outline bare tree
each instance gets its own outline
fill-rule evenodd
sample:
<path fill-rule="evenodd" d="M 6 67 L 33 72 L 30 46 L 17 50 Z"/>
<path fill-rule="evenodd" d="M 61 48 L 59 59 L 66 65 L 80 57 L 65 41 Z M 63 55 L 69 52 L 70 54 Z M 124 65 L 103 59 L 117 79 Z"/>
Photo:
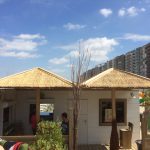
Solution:
<path fill-rule="evenodd" d="M 81 49 L 79 46 L 78 54 L 76 58 L 72 59 L 71 68 L 71 78 L 73 85 L 73 111 L 74 131 L 73 135 L 74 145 L 74 150 L 77 150 L 78 148 L 78 122 L 80 107 L 80 97 L 82 89 L 82 82 L 86 77 L 86 73 L 85 73 L 87 70 L 89 65 L 91 54 L 90 56 L 90 52 L 87 48 L 87 50 L 81 50 Z"/>

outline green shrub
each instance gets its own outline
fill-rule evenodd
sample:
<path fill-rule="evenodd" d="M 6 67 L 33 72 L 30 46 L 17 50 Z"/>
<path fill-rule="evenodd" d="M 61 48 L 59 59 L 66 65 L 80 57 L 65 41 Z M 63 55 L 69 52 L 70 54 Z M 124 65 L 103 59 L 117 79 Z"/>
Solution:
<path fill-rule="evenodd" d="M 56 122 L 45 121 L 41 121 L 38 125 L 37 128 L 37 132 L 36 136 L 37 136 L 36 140 L 30 147 L 31 150 L 66 150 L 66 148 L 64 146 L 64 141 L 61 130 L 61 126 L 60 123 Z"/>

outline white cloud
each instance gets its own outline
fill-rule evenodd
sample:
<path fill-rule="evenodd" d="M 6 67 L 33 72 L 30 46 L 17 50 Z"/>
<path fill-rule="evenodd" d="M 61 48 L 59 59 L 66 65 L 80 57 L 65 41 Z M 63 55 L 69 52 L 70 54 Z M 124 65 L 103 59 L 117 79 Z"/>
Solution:
<path fill-rule="evenodd" d="M 136 34 L 128 33 L 124 35 L 123 39 L 137 41 L 150 41 L 150 35 L 144 35 Z"/>
<path fill-rule="evenodd" d="M 107 60 L 108 60 L 108 54 L 113 50 L 115 46 L 119 44 L 115 39 L 104 37 L 100 37 L 96 38 L 90 38 L 86 40 L 82 40 L 75 42 L 71 44 L 61 46 L 57 47 L 57 49 L 59 48 L 63 50 L 65 50 L 66 55 L 65 53 L 62 57 L 56 57 L 49 60 L 50 61 L 48 61 L 50 69 L 56 73 L 60 74 L 69 78 L 70 78 L 70 71 L 71 65 L 69 64 L 75 63 L 79 55 L 79 49 L 83 52 L 87 50 L 87 48 L 90 53 L 91 57 L 91 64 L 95 64 L 103 62 Z M 67 70 L 67 75 L 66 73 Z"/>
<path fill-rule="evenodd" d="M 107 18 L 109 16 L 113 13 L 111 9 L 103 8 L 104 9 L 100 9 L 99 12 L 100 14 Z"/>
<path fill-rule="evenodd" d="M 59 65 L 67 63 L 69 60 L 68 59 L 64 57 L 60 58 L 55 58 L 57 57 L 50 59 L 49 62 L 50 63 L 57 65 Z"/>
<path fill-rule="evenodd" d="M 145 12 L 147 10 L 144 8 L 139 9 L 142 11 L 140 12 Z"/>
<path fill-rule="evenodd" d="M 2 43 L 0 43 L 1 47 L 0 48 L 4 50 L 13 50 L 24 51 L 28 51 L 35 50 L 35 49 L 38 45 L 38 43 L 31 41 L 19 39 L 13 39 L 12 41 L 8 41 L 6 40 Z"/>
<path fill-rule="evenodd" d="M 130 16 L 134 16 L 138 15 L 138 9 L 137 8 L 133 6 L 133 7 L 128 8 L 127 10 L 127 14 Z"/>
<path fill-rule="evenodd" d="M 79 45 L 80 45 L 80 49 L 85 50 L 89 50 L 91 54 L 91 60 L 95 62 L 100 62 L 104 61 L 108 59 L 108 53 L 112 51 L 114 47 L 114 46 L 118 45 L 118 43 L 115 39 L 111 39 L 106 37 L 103 37 L 99 38 L 92 38 L 85 40 L 81 40 L 80 42 L 78 41 L 72 44 L 62 46 L 58 47 L 66 50 L 70 50 L 70 51 L 65 57 L 73 56 L 77 57 L 78 56 L 78 52 L 77 50 L 79 49 Z"/>
<path fill-rule="evenodd" d="M 70 53 L 66 56 L 71 57 L 77 58 L 79 55 L 79 51 L 75 50 L 74 49 L 73 51 L 69 52 Z"/>
<path fill-rule="evenodd" d="M 76 50 L 77 49 L 76 45 L 79 44 L 79 41 L 75 44 L 76 43 L 67 45 L 56 46 L 55 48 L 57 48 L 69 51 L 72 50 Z"/>
<path fill-rule="evenodd" d="M 10 39 L 0 38 L 0 56 L 10 57 L 25 58 L 31 58 L 40 56 L 36 54 L 38 47 L 46 43 L 46 41 L 45 37 L 38 34 L 22 34 L 15 36 L 8 38 Z"/>
<path fill-rule="evenodd" d="M 128 16 L 132 17 L 137 16 L 140 12 L 144 12 L 147 10 L 144 8 L 137 8 L 134 6 L 127 8 L 122 8 L 118 11 L 118 15 L 122 17 L 124 16 Z"/>
<path fill-rule="evenodd" d="M 68 30 L 77 30 L 82 29 L 86 27 L 86 25 L 75 24 L 71 23 L 68 23 L 63 26 L 63 27 L 67 29 Z"/>
<path fill-rule="evenodd" d="M 15 36 L 15 38 L 27 40 L 40 39 L 45 39 L 45 37 L 39 34 L 21 34 L 17 36 Z"/>
<path fill-rule="evenodd" d="M 125 16 L 126 12 L 125 8 L 121 8 L 118 12 L 118 15 L 122 17 L 123 16 Z"/>
<path fill-rule="evenodd" d="M 50 59 L 49 58 L 49 62 L 48 60 L 49 64 L 57 65 L 61 65 L 68 64 L 65 66 L 67 66 L 71 59 L 72 58 L 77 58 L 79 56 L 79 52 L 77 50 L 73 50 L 71 51 L 67 54 L 61 57 L 57 57 Z"/>
<path fill-rule="evenodd" d="M 35 58 L 39 56 L 40 55 L 34 54 L 33 54 L 26 52 L 15 52 L 13 51 L 9 52 L 5 51 L 7 52 L 1 52 L 0 50 L 0 56 L 1 56 L 5 57 L 3 56 L 8 57 L 22 58 Z"/>

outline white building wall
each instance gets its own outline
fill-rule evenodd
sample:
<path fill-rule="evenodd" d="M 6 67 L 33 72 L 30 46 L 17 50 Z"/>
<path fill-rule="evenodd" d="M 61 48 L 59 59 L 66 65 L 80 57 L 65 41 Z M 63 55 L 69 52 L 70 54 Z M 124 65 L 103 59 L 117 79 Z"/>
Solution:
<path fill-rule="evenodd" d="M 85 144 L 82 142 L 86 142 L 89 144 L 98 144 L 100 143 L 105 144 L 109 144 L 111 130 L 111 126 L 99 126 L 99 99 L 106 98 L 111 98 L 111 92 L 109 91 L 96 91 L 92 90 L 90 91 L 83 91 L 81 98 L 82 100 L 86 100 L 87 101 L 87 105 L 83 104 L 81 109 L 82 109 L 80 114 L 83 116 L 79 118 L 85 119 L 84 120 L 86 124 L 87 121 L 87 133 L 86 140 L 80 138 L 84 137 L 85 138 L 81 133 L 79 139 L 80 139 L 79 144 Z M 30 134 L 32 133 L 31 129 L 31 125 L 29 123 L 29 108 L 30 104 L 34 104 L 35 100 L 36 94 L 34 90 L 30 91 L 24 90 L 18 90 L 16 96 L 15 95 L 16 103 L 16 121 L 21 122 L 22 122 L 25 134 Z M 68 112 L 69 100 L 72 99 L 72 91 L 64 91 L 58 90 L 60 91 L 45 91 L 45 99 L 41 99 L 41 103 L 54 103 L 54 118 L 55 120 L 60 119 L 62 111 L 63 112 Z M 134 124 L 132 141 L 134 142 L 135 140 L 140 138 L 140 126 L 139 111 L 139 107 L 138 100 L 131 97 L 130 91 L 117 91 L 116 96 L 116 98 L 126 98 L 127 100 L 127 122 L 131 122 Z M 118 126 L 118 132 L 120 128 L 126 128 L 123 126 Z M 81 126 L 79 130 L 85 130 L 83 126 Z M 137 95 L 137 92 L 134 93 Z M 87 109 L 84 108 L 87 107 Z"/>
<path fill-rule="evenodd" d="M 106 98 L 111 98 L 111 92 L 109 91 L 87 91 L 83 93 L 82 98 L 88 99 L 88 139 L 88 144 L 97 144 L 101 143 L 105 144 L 109 144 L 111 131 L 111 126 L 99 126 L 99 99 Z M 130 97 L 130 92 L 126 91 L 120 91 L 116 93 L 116 98 L 126 98 L 127 100 L 127 122 L 132 122 L 134 125 L 132 142 L 136 141 L 135 140 L 140 138 L 140 126 L 139 111 L 139 107 L 138 100 L 132 99 L 131 95 Z M 120 128 L 126 128 L 126 126 L 118 126 L 118 134 Z M 80 108 L 83 109 L 85 108 Z M 80 143 L 83 144 L 85 143 Z M 137 92 L 136 93 L 137 95 Z"/>
<path fill-rule="evenodd" d="M 29 122 L 29 114 L 30 104 L 35 104 L 36 102 L 36 92 L 34 90 L 30 91 L 24 90 L 19 90 L 21 91 L 17 91 L 17 95 L 16 112 L 16 117 L 17 121 L 22 123 L 23 125 L 25 135 L 26 134 L 30 134 L 32 133 L 31 126 Z M 41 103 L 50 103 L 54 104 L 54 120 L 61 120 L 61 113 L 69 111 L 68 110 L 68 101 L 70 96 L 69 91 L 50 91 L 46 90 L 48 91 L 44 91 L 45 98 L 43 99 L 41 99 Z"/>
<path fill-rule="evenodd" d="M 4 129 L 3 120 L 3 112 L 4 108 L 9 107 L 11 107 L 11 110 L 9 111 L 13 111 L 8 113 L 10 113 L 9 118 L 9 123 L 6 125 L 8 126 L 14 123 L 15 121 L 15 113 L 14 115 L 15 111 L 15 97 L 16 99 L 15 94 L 15 90 L 11 90 L 13 89 L 9 90 L 8 89 L 6 90 L 7 89 L 3 90 L 1 94 L 2 94 L 0 98 L 0 135 L 3 135 L 3 127 Z"/>

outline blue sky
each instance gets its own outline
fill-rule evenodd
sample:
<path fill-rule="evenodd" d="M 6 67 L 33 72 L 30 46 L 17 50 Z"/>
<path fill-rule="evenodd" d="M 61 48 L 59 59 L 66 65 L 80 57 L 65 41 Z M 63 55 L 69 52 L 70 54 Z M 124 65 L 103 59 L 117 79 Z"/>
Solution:
<path fill-rule="evenodd" d="M 148 43 L 150 42 L 150 0 L 113 0 L 109 1 L 105 0 L 31 0 L 0 0 L 0 76 L 4 76 L 35 67 L 42 67 L 66 77 L 69 78 L 69 70 L 70 58 L 73 58 L 77 56 L 77 51 L 80 43 L 81 49 L 89 49 L 91 53 L 91 67 L 108 60 L 116 56 Z"/>

